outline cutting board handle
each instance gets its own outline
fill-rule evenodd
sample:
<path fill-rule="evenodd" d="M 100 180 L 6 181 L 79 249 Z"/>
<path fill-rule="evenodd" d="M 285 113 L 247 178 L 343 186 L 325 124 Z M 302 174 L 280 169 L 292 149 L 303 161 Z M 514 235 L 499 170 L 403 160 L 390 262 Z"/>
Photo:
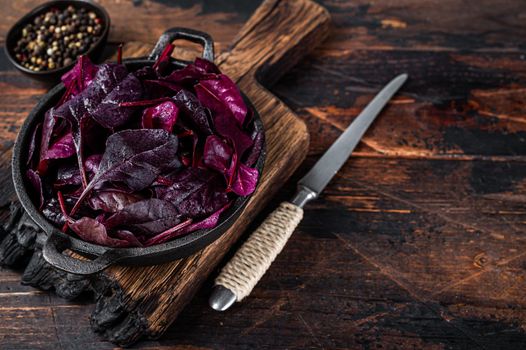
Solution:
<path fill-rule="evenodd" d="M 328 34 L 331 20 L 329 13 L 325 8 L 311 1 L 285 0 L 266 0 L 254 13 L 235 38 L 230 50 L 221 55 L 217 60 L 223 72 L 230 76 L 235 81 L 248 74 L 253 74 L 257 80 L 267 85 L 274 83 L 288 70 L 295 64 Z"/>

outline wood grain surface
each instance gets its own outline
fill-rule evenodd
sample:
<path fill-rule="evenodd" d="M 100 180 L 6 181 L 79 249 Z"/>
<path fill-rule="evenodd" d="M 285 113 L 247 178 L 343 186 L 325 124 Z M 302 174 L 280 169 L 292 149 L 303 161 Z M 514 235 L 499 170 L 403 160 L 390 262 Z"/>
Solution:
<path fill-rule="evenodd" d="M 526 198 L 526 6 L 522 0 L 492 1 L 427 0 L 377 1 L 356 0 L 351 2 L 321 1 L 331 14 L 334 24 L 328 40 L 274 85 L 271 89 L 306 122 L 312 140 L 307 160 L 269 205 L 269 209 L 292 194 L 295 181 L 307 170 L 386 81 L 399 72 L 408 72 L 411 78 L 364 138 L 351 161 L 342 169 L 321 198 L 307 207 L 305 219 L 250 298 L 223 314 L 210 311 L 206 302 L 212 282 L 208 281 L 160 340 L 139 342 L 136 348 L 155 349 L 244 349 L 248 348 L 405 349 L 522 349 L 526 340 L 526 262 L 525 258 Z M 89 318 L 94 309 L 88 296 L 72 302 L 20 284 L 20 270 L 4 269 L 0 271 L 0 349 L 110 349 L 115 347 L 91 332 Z M 256 1 L 107 1 L 101 1 L 108 9 L 115 25 L 109 38 L 113 44 L 135 40 L 152 43 L 164 28 L 176 25 L 191 26 L 211 33 L 220 51 L 225 49 L 260 2 Z M 12 195 L 9 167 L 10 149 L 21 122 L 47 87 L 18 73 L 1 52 L 0 57 L 0 205 L 7 206 Z M 0 43 L 10 25 L 38 1 L 0 1 L 5 16 L 0 26 Z M 254 225 L 266 214 L 261 212 Z"/>

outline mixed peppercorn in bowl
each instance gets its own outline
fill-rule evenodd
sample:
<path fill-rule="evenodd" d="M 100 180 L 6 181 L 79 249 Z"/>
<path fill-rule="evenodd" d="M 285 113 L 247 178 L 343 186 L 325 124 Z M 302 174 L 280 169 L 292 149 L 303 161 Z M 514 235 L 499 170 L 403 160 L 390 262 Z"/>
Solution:
<path fill-rule="evenodd" d="M 82 1 L 62 1 L 58 0 L 46 3 L 36 8 L 23 17 L 11 28 L 6 37 L 5 51 L 11 62 L 20 70 L 35 77 L 48 78 L 57 78 L 62 74 L 73 67 L 79 55 L 86 55 L 95 61 L 101 54 L 109 32 L 110 20 L 109 16 L 105 10 L 95 3 Z"/>

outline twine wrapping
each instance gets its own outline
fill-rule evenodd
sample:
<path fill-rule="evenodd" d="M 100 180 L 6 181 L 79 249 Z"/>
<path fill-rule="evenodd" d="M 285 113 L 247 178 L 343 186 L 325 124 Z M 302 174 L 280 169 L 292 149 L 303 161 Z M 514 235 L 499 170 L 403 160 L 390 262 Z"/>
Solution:
<path fill-rule="evenodd" d="M 262 277 L 276 257 L 281 251 L 291 235 L 303 217 L 303 209 L 297 206 L 287 202 L 282 202 L 279 207 L 268 216 L 265 220 L 252 234 L 223 269 L 215 281 L 215 285 L 221 285 L 229 289 L 236 295 L 237 302 L 248 296 L 261 277 Z"/>

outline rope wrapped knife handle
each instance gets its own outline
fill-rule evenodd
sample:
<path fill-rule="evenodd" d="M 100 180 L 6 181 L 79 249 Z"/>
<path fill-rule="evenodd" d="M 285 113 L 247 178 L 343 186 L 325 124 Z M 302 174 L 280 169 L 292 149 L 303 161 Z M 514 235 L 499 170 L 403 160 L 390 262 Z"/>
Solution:
<path fill-rule="evenodd" d="M 293 204 L 284 201 L 276 210 L 269 215 L 261 225 L 257 228 L 229 262 L 222 270 L 220 274 L 215 281 L 216 285 L 220 285 L 226 287 L 234 293 L 237 301 L 240 301 L 248 295 L 270 266 L 273 261 L 282 250 L 295 229 L 303 217 L 303 209 Z"/>
<path fill-rule="evenodd" d="M 252 233 L 248 239 L 225 266 L 215 281 L 217 293 L 231 293 L 230 301 L 217 301 L 223 299 L 215 293 L 211 298 L 211 306 L 217 310 L 225 310 L 235 301 L 240 301 L 248 295 L 265 273 L 277 256 L 282 250 L 295 229 L 303 218 L 303 205 L 317 196 L 314 192 L 301 186 L 292 202 L 282 202 L 278 208 L 272 212 L 256 230 Z"/>

